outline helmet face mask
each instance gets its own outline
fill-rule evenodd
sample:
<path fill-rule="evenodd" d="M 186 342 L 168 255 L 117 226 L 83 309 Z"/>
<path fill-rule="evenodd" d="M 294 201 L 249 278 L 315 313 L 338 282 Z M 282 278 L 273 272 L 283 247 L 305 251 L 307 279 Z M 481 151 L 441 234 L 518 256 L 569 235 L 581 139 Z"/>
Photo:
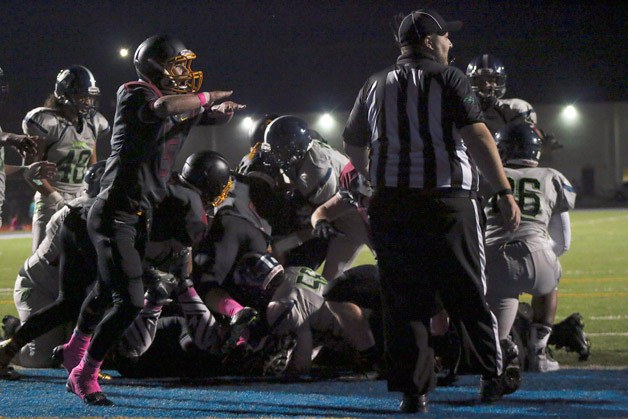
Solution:
<path fill-rule="evenodd" d="M 182 50 L 180 54 L 166 61 L 164 68 L 164 78 L 168 83 L 161 83 L 167 85 L 166 89 L 176 93 L 193 93 L 199 91 L 203 80 L 203 71 L 192 71 L 192 61 L 196 58 L 196 54 L 188 50 Z"/>
<path fill-rule="evenodd" d="M 507 164 L 531 167 L 537 167 L 541 154 L 541 149 L 543 141 L 543 136 L 539 129 L 533 125 L 525 123 L 517 123 L 513 124 L 509 124 L 502 128 L 495 136 L 499 153 L 503 163 Z"/>
<path fill-rule="evenodd" d="M 192 71 L 192 61 L 196 58 L 196 54 L 185 47 L 182 42 L 177 39 L 166 36 L 157 35 L 146 39 L 137 49 L 134 56 L 134 63 L 138 76 L 143 80 L 154 84 L 161 90 L 170 94 L 193 93 L 200 91 L 203 80 L 203 71 Z"/>
<path fill-rule="evenodd" d="M 507 76 L 505 68 L 502 63 L 498 58 L 487 54 L 483 54 L 475 57 L 469 64 L 466 71 L 466 74 L 473 90 L 483 102 L 489 102 L 494 103 L 505 95 L 506 91 L 506 86 Z"/>
<path fill-rule="evenodd" d="M 94 77 L 90 70 L 83 66 L 78 65 L 74 65 L 59 72 L 56 79 L 54 93 L 55 97 L 64 105 L 73 108 L 80 116 L 87 117 L 91 117 L 96 112 L 98 104 L 97 98 L 100 96 L 100 90 L 97 85 Z"/>

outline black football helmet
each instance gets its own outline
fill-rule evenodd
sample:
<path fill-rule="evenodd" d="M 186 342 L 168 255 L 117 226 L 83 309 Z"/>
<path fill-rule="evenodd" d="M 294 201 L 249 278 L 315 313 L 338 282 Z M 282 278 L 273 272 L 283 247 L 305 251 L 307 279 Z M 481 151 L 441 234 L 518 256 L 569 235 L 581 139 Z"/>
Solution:
<path fill-rule="evenodd" d="M 233 276 L 234 283 L 238 286 L 245 290 L 264 294 L 268 297 L 272 295 L 277 286 L 284 278 L 283 272 L 284 272 L 283 266 L 269 253 L 261 254 L 263 253 L 250 252 L 241 257 L 236 266 Z"/>
<path fill-rule="evenodd" d="M 4 72 L 1 67 L 0 70 L 0 104 L 1 104 L 5 102 L 8 95 L 9 90 L 9 86 L 6 80 L 4 73 Z"/>
<path fill-rule="evenodd" d="M 227 196 L 232 186 L 231 173 L 227 160 L 221 155 L 214 151 L 202 151 L 191 155 L 187 158 L 179 177 L 183 183 L 192 187 L 200 193 L 205 203 L 215 206 L 219 205 Z"/>
<path fill-rule="evenodd" d="M 100 94 L 100 89 L 96 86 L 96 81 L 91 71 L 87 68 L 81 65 L 74 65 L 60 71 L 57 76 L 55 84 L 54 93 L 55 97 L 63 104 L 73 106 L 81 116 L 91 116 L 96 112 L 97 104 L 97 99 Z"/>
<path fill-rule="evenodd" d="M 488 54 L 483 54 L 475 57 L 467 66 L 466 74 L 469 80 L 473 90 L 483 103 L 493 104 L 505 95 L 507 75 L 504 65 L 498 58 Z M 495 81 L 495 86 L 486 86 L 487 79 Z"/>
<path fill-rule="evenodd" d="M 106 166 L 106 160 L 100 160 L 87 169 L 84 177 L 84 181 L 86 185 L 86 191 L 87 195 L 91 197 L 95 197 L 99 194 L 100 190 L 100 182 Z"/>
<path fill-rule="evenodd" d="M 304 157 L 310 145 L 312 140 L 310 131 L 306 122 L 299 118 L 291 115 L 285 115 L 275 119 L 267 126 L 264 136 L 264 142 L 262 150 L 273 156 L 268 160 L 271 160 L 285 171 L 298 162 Z"/>
<path fill-rule="evenodd" d="M 156 35 L 145 40 L 137 49 L 134 55 L 134 63 L 138 76 L 143 80 L 154 84 L 161 90 L 171 91 L 175 93 L 190 93 L 199 91 L 203 80 L 203 71 L 193 71 L 191 67 L 192 61 L 196 58 L 196 54 L 186 48 L 180 40 L 164 35 Z"/>
<path fill-rule="evenodd" d="M 505 126 L 496 133 L 495 137 L 497 145 L 503 164 L 515 164 L 524 166 L 537 167 L 541 153 L 541 149 L 543 141 L 543 136 L 541 132 L 536 126 L 526 123 L 512 123 Z"/>
<path fill-rule="evenodd" d="M 248 135 L 250 145 L 253 147 L 258 143 L 263 143 L 264 139 L 265 130 L 272 121 L 280 116 L 276 114 L 265 114 L 254 121 L 249 130 Z"/>

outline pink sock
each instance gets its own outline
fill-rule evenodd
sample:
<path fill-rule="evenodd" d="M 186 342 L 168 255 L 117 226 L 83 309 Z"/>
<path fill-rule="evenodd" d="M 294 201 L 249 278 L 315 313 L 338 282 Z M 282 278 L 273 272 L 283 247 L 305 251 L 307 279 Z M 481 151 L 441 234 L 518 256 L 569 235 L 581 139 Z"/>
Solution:
<path fill-rule="evenodd" d="M 232 317 L 238 312 L 244 308 L 236 301 L 233 298 L 229 297 L 222 300 L 218 305 L 218 309 L 219 313 Z"/>
<path fill-rule="evenodd" d="M 98 382 L 98 374 L 102 361 L 98 361 L 91 358 L 87 352 L 84 356 L 76 368 L 73 369 L 68 379 L 67 385 L 68 389 L 72 391 L 82 399 L 84 399 L 87 395 L 99 392 L 102 392 Z"/>
<path fill-rule="evenodd" d="M 74 367 L 78 365 L 82 359 L 91 341 L 91 335 L 86 335 L 75 328 L 73 333 L 69 341 L 63 345 L 63 365 L 69 374 Z"/>

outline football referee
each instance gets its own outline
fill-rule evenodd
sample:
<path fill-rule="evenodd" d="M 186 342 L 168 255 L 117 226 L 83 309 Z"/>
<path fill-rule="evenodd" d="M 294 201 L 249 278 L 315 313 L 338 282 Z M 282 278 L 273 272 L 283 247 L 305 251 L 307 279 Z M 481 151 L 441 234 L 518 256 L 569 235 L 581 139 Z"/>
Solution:
<path fill-rule="evenodd" d="M 402 51 L 395 65 L 373 75 L 366 81 L 358 95 L 343 134 L 345 149 L 356 169 L 370 179 L 375 188 L 369 212 L 383 293 L 388 369 L 388 390 L 403 393 L 400 411 L 405 412 L 427 411 L 427 393 L 435 388 L 434 358 L 429 333 L 429 321 L 438 300 L 444 306 L 461 336 L 466 355 L 482 376 L 480 396 L 483 402 L 494 402 L 506 393 L 496 322 L 485 301 L 484 253 L 483 242 L 484 219 L 477 196 L 478 182 L 478 167 L 498 196 L 498 205 L 510 229 L 517 229 L 521 215 L 502 167 L 493 137 L 486 127 L 477 99 L 464 73 L 448 64 L 448 54 L 452 46 L 448 33 L 461 29 L 462 22 L 446 22 L 436 11 L 421 9 L 406 16 L 399 25 L 397 39 Z"/>

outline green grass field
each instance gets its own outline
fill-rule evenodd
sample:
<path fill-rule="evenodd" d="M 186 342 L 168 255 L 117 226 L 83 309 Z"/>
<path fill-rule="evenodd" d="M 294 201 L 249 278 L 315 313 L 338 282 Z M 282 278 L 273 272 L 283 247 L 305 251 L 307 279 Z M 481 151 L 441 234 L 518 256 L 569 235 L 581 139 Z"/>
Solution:
<path fill-rule="evenodd" d="M 613 366 L 628 366 L 628 253 L 624 247 L 628 234 L 628 210 L 593 210 L 572 212 L 572 245 L 570 251 L 562 257 L 563 275 L 559 289 L 559 305 L 557 322 L 574 312 L 580 312 L 585 320 L 585 331 L 589 336 L 592 343 L 592 354 L 587 362 L 578 362 L 575 354 L 556 350 L 554 354 L 558 361 L 565 365 L 585 366 L 590 365 Z M 26 238 L 0 239 L 0 317 L 9 314 L 16 315 L 16 310 L 13 304 L 12 291 L 16 274 L 30 252 L 30 239 Z M 363 252 L 358 263 L 373 263 L 373 259 L 369 252 Z M 528 296 L 523 296 L 521 301 L 529 301 Z"/>

